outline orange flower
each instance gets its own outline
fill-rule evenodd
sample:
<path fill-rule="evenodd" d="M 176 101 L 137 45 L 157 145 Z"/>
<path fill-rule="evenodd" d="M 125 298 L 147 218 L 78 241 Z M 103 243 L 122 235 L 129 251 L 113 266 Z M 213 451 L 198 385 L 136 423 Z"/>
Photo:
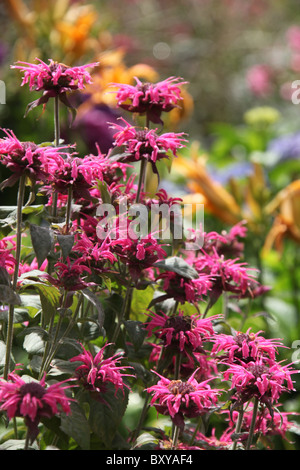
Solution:
<path fill-rule="evenodd" d="M 274 245 L 279 252 L 282 252 L 283 246 L 283 238 L 288 237 L 300 244 L 300 180 L 295 180 L 277 194 L 273 200 L 266 206 L 265 211 L 267 215 L 275 215 L 273 225 L 266 239 L 263 252 L 266 253 Z"/>

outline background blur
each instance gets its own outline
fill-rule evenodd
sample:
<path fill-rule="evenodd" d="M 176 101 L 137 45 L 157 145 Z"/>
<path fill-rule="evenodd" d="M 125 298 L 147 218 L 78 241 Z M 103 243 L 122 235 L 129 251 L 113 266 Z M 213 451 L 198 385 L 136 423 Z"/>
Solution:
<path fill-rule="evenodd" d="M 47 62 L 49 58 L 71 65 L 80 65 L 99 60 L 100 66 L 93 71 L 93 84 L 87 87 L 84 94 L 72 96 L 79 111 L 72 127 L 68 126 L 69 115 L 62 109 L 64 125 L 62 135 L 66 142 L 76 142 L 79 153 L 96 153 L 96 142 L 104 154 L 111 147 L 112 133 L 106 122 L 113 122 L 122 114 L 114 105 L 114 94 L 107 92 L 110 82 L 133 83 L 136 76 L 149 81 L 159 81 L 171 76 L 181 77 L 188 82 L 183 91 L 184 101 L 181 109 L 172 111 L 165 121 L 166 129 L 188 133 L 189 145 L 173 163 L 171 173 L 164 167 L 160 168 L 163 186 L 176 196 L 182 196 L 185 201 L 205 204 L 205 230 L 223 230 L 243 220 L 247 220 L 248 234 L 245 246 L 245 260 L 261 270 L 260 280 L 272 288 L 263 299 L 255 299 L 249 307 L 242 303 L 239 310 L 232 307 L 230 321 L 234 327 L 249 326 L 267 331 L 269 335 L 283 338 L 288 350 L 283 358 L 289 362 L 300 359 L 298 349 L 300 342 L 300 130 L 300 105 L 292 103 L 293 82 L 300 79 L 300 1 L 264 0 L 110 0 L 105 1 L 47 0 L 2 0 L 0 12 L 0 79 L 6 84 L 6 104 L 0 104 L 0 127 L 12 129 L 20 140 L 32 140 L 37 143 L 53 141 L 54 136 L 52 107 L 48 104 L 43 116 L 41 108 L 36 108 L 23 118 L 27 104 L 37 98 L 38 94 L 29 91 L 28 86 L 21 87 L 21 74 L 9 67 L 17 60 L 31 62 L 37 57 Z M 286 411 L 300 411 L 300 398 L 297 392 L 286 397 L 284 407 Z M 15 204 L 15 189 L 6 189 L 0 196 L 1 206 Z M 280 445 L 285 448 L 299 447 L 294 433 L 290 441 L 283 441 Z M 156 182 L 149 181 L 149 188 L 155 192 Z M 0 179 L 4 178 L 6 170 L 1 168 Z"/>

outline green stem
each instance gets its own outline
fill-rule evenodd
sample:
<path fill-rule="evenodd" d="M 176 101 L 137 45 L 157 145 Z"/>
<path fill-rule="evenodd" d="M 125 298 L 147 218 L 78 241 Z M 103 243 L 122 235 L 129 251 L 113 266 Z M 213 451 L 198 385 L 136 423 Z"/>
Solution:
<path fill-rule="evenodd" d="M 175 425 L 174 430 L 172 438 L 172 448 L 171 446 L 172 450 L 173 450 L 177 448 L 178 439 L 179 437 L 180 429 L 177 425 L 176 427 Z"/>
<path fill-rule="evenodd" d="M 122 310 L 120 315 L 116 326 L 111 339 L 111 343 L 116 343 L 116 342 L 118 338 L 122 323 L 123 323 L 127 310 L 128 312 L 129 307 L 129 303 L 132 296 L 133 286 L 132 288 L 131 286 L 127 288 L 125 297 L 123 303 Z"/>
<path fill-rule="evenodd" d="M 16 251 L 15 258 L 16 262 L 12 286 L 13 290 L 16 291 L 18 278 L 19 268 L 21 253 L 21 235 L 22 215 L 23 201 L 24 203 L 25 187 L 26 177 L 24 173 L 20 178 L 19 185 L 17 201 L 17 210 L 16 233 Z M 13 336 L 14 312 L 14 306 L 12 303 L 9 307 L 8 323 L 6 341 L 6 353 L 4 371 L 3 376 L 6 381 L 9 372 L 10 360 L 12 348 Z"/>
<path fill-rule="evenodd" d="M 25 441 L 24 450 L 28 450 L 29 448 L 29 429 L 27 429 Z"/>
<path fill-rule="evenodd" d="M 202 418 L 201 415 L 198 421 L 197 426 L 196 426 L 190 442 L 189 445 L 189 446 L 193 446 L 197 433 L 198 432 L 200 427 L 202 423 Z"/>
<path fill-rule="evenodd" d="M 54 146 L 57 147 L 59 146 L 60 138 L 60 127 L 59 106 L 59 100 L 58 96 L 55 96 L 54 101 Z M 53 218 L 57 218 L 57 192 L 53 192 L 52 197 L 53 201 L 52 202 L 52 214 Z"/>
<path fill-rule="evenodd" d="M 241 429 L 243 418 L 244 413 L 243 406 L 239 411 L 238 417 L 235 430 L 235 434 L 238 435 L 241 431 Z M 233 444 L 232 450 L 236 450 L 237 446 L 238 437 L 236 437 L 236 439 Z"/>
<path fill-rule="evenodd" d="M 136 203 L 139 203 L 141 190 L 143 186 L 145 190 L 146 167 L 147 169 L 147 160 L 143 158 L 141 161 L 140 166 L 140 172 L 139 176 L 138 187 L 136 197 Z"/>
<path fill-rule="evenodd" d="M 255 426 L 257 416 L 259 401 L 257 397 L 255 397 L 254 400 L 252 415 L 252 418 L 250 426 L 249 433 L 246 445 L 246 450 L 250 450 L 253 438 Z"/>
<path fill-rule="evenodd" d="M 72 203 L 72 196 L 73 194 L 72 187 L 71 185 L 68 189 L 68 197 L 66 211 L 66 224 L 67 234 L 69 231 L 71 217 Z"/>
<path fill-rule="evenodd" d="M 43 371 L 40 372 L 40 376 L 45 371 L 47 372 L 50 366 L 51 362 L 55 356 L 61 344 L 62 339 L 66 337 L 71 330 L 75 324 L 79 314 L 80 309 L 83 299 L 83 294 L 82 293 L 79 299 L 74 313 L 67 327 L 59 339 L 59 333 L 62 322 L 62 317 L 60 317 L 57 325 L 56 332 L 52 347 L 46 359 Z"/>

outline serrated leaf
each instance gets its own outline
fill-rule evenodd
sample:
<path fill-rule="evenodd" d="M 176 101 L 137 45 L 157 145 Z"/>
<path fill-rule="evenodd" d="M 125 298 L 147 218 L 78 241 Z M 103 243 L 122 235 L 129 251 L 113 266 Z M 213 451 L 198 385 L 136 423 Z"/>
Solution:
<path fill-rule="evenodd" d="M 153 264 L 155 265 L 152 266 L 156 267 L 169 271 L 174 272 L 185 278 L 190 279 L 190 280 L 195 279 L 199 277 L 197 271 L 191 266 L 183 259 L 179 257 L 175 256 L 168 258 L 164 260 L 161 260 Z"/>
<path fill-rule="evenodd" d="M 139 321 L 129 320 L 124 322 L 125 327 L 128 333 L 130 339 L 136 351 L 138 351 L 142 345 L 147 334 L 147 332 L 145 329 L 144 323 Z"/>
<path fill-rule="evenodd" d="M 82 450 L 90 450 L 90 430 L 88 421 L 83 411 L 79 405 L 75 402 L 71 402 L 70 405 L 71 411 L 71 415 L 62 415 L 60 429 L 67 435 L 75 440 Z"/>
<path fill-rule="evenodd" d="M 127 407 L 128 401 L 128 393 L 126 389 L 124 389 L 124 396 L 120 388 L 116 394 L 113 386 L 105 393 L 101 394 L 101 398 L 106 401 L 102 403 L 92 399 L 89 400 L 90 409 L 89 420 L 91 429 L 102 441 L 107 449 L 110 449 L 115 436 Z"/>
<path fill-rule="evenodd" d="M 34 224 L 30 224 L 30 232 L 31 236 L 32 244 L 38 263 L 39 268 L 49 254 L 53 246 L 54 238 L 52 230 L 48 227 L 42 227 Z"/>
<path fill-rule="evenodd" d="M 57 237 L 58 242 L 62 251 L 63 258 L 66 259 L 69 255 L 73 247 L 74 243 L 74 235 L 66 235 L 59 234 Z"/>
<path fill-rule="evenodd" d="M 26 336 L 25 336 L 23 344 L 24 349 L 29 353 L 27 354 L 42 354 L 44 351 L 45 341 L 48 337 L 48 335 L 46 331 L 41 328 L 37 327 L 35 328 L 29 328 L 29 329 L 25 331 Z"/>
<path fill-rule="evenodd" d="M 0 302 L 4 304 L 15 305 L 21 305 L 21 297 L 9 286 L 2 284 L 0 286 Z"/>
<path fill-rule="evenodd" d="M 97 311 L 98 317 L 98 322 L 100 329 L 103 327 L 105 319 L 105 314 L 104 309 L 101 302 L 97 296 L 91 291 L 88 289 L 83 289 L 82 293 L 92 304 L 95 307 Z"/>

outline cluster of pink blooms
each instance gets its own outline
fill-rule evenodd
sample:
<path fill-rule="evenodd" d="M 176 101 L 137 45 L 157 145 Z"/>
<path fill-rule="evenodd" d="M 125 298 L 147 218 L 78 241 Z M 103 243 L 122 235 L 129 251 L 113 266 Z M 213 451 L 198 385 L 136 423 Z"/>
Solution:
<path fill-rule="evenodd" d="M 8 377 L 7 381 L 0 380 L 0 409 L 6 412 L 9 420 L 15 417 L 23 417 L 28 430 L 29 440 L 31 444 L 36 438 L 39 432 L 38 426 L 42 418 L 50 418 L 62 412 L 68 415 L 71 411 L 70 405 L 71 399 L 67 397 L 64 391 L 66 389 L 70 389 L 70 384 L 65 384 L 65 382 L 56 382 L 48 387 L 44 378 L 39 381 L 26 381 L 16 372 L 12 372 Z"/>
<path fill-rule="evenodd" d="M 73 237 L 73 245 L 67 256 L 62 256 L 60 245 L 54 242 L 55 259 L 51 271 L 46 259 L 38 268 L 44 272 L 41 281 L 56 287 L 68 308 L 80 291 L 108 293 L 101 280 L 110 278 L 118 293 L 127 286 L 141 290 L 148 286 L 156 287 L 159 295 L 153 303 L 154 309 L 148 308 L 143 326 L 146 336 L 146 346 L 152 350 L 147 359 L 152 368 L 152 382 L 144 387 L 151 396 L 150 404 L 162 415 L 169 416 L 176 427 L 189 433 L 188 420 L 216 411 L 221 413 L 220 396 L 230 391 L 231 413 L 256 397 L 261 405 L 256 425 L 266 433 L 273 426 L 274 410 L 283 392 L 293 390 L 292 368 L 276 361 L 277 349 L 284 346 L 279 339 L 267 339 L 249 329 L 245 332 L 218 333 L 215 326 L 224 320 L 222 315 L 208 315 L 210 309 L 224 292 L 235 300 L 262 295 L 268 289 L 257 281 L 254 270 L 242 259 L 246 230 L 245 223 L 237 224 L 227 232 L 202 233 L 203 245 L 198 251 L 186 252 L 181 248 L 176 257 L 189 265 L 192 275 L 160 263 L 168 258 L 168 248 L 152 233 L 132 238 L 127 230 L 132 220 L 126 214 L 124 234 L 121 225 L 117 226 L 115 238 L 109 230 L 104 238 L 99 238 L 99 224 L 105 217 L 99 216 L 97 210 L 108 200 L 115 209 L 116 221 L 120 223 L 120 204 L 123 197 L 131 204 L 135 202 L 138 189 L 135 173 L 127 176 L 128 165 L 144 160 L 151 164 L 153 172 L 157 172 L 156 164 L 159 159 L 176 157 L 178 151 L 186 142 L 183 134 L 168 133 L 160 134 L 156 130 L 134 126 L 123 119 L 121 125 L 116 125 L 112 151 L 103 156 L 99 149 L 97 155 L 80 156 L 74 152 L 74 146 L 54 147 L 19 141 L 12 131 L 4 130 L 5 137 L 0 140 L 0 163 L 13 173 L 0 187 L 15 184 L 24 174 L 47 200 L 45 207 L 53 204 L 56 196 L 57 222 L 52 228 L 56 235 L 69 235 Z M 63 391 L 71 385 L 57 382 L 47 387 L 45 379 L 27 383 L 16 373 L 10 373 L 7 380 L 0 380 L 0 409 L 7 412 L 8 418 L 23 417 L 30 433 L 31 442 L 37 437 L 39 423 L 43 417 L 51 417 L 61 412 L 70 413 L 70 400 Z M 130 392 L 129 382 L 135 377 L 132 367 L 127 365 L 121 352 L 110 354 L 115 346 L 108 337 L 104 345 L 90 350 L 82 345 L 82 352 L 68 360 L 76 366 L 72 382 L 72 390 L 82 387 L 93 399 L 105 404 L 106 393 Z M 146 116 L 146 124 L 162 122 L 161 115 L 180 105 L 180 88 L 184 82 L 173 77 L 155 84 L 143 83 L 136 78 L 136 86 L 118 84 L 116 100 L 119 107 Z M 49 66 L 40 60 L 36 65 L 23 63 L 15 66 L 24 72 L 23 84 L 28 82 L 30 90 L 43 91 L 43 97 L 30 105 L 30 109 L 58 95 L 67 106 L 66 93 L 83 87 L 91 80 L 86 68 L 97 64 L 71 68 L 50 60 Z M 0 274 L 5 280 L 14 271 L 16 240 L 8 236 L 0 241 Z M 210 438 L 195 433 L 196 446 L 188 447 L 179 442 L 177 448 L 200 448 L 196 442 L 205 441 L 208 446 L 224 448 L 232 444 L 232 424 L 237 414 L 233 414 L 226 432 L 218 440 L 213 433 Z M 141 198 L 150 213 L 152 204 L 180 205 L 182 199 L 170 197 L 163 188 L 151 199 L 142 187 Z M 31 262 L 22 260 L 19 270 L 20 275 L 38 266 L 35 257 Z M 66 210 L 70 209 L 70 222 L 64 226 Z M 245 418 L 245 433 L 250 426 Z M 153 384 L 153 376 L 159 380 Z M 289 429 L 285 420 L 284 429 Z"/>

